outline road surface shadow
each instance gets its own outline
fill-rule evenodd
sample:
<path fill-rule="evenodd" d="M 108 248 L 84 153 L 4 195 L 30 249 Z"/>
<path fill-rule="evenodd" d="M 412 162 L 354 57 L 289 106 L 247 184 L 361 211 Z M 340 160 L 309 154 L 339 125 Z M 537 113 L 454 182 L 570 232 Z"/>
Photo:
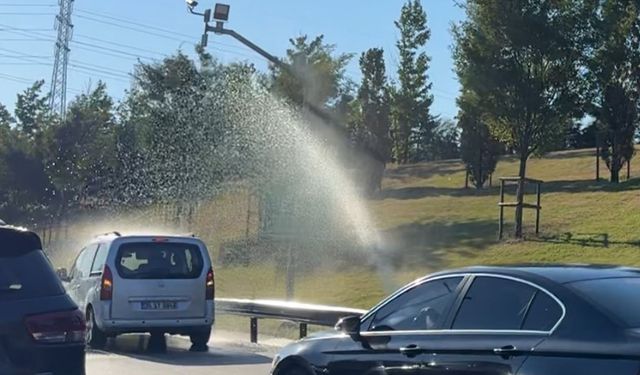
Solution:
<path fill-rule="evenodd" d="M 240 365 L 250 365 L 271 363 L 271 358 L 265 355 L 259 354 L 250 349 L 244 350 L 239 346 L 235 346 L 231 349 L 218 347 L 214 344 L 209 346 L 209 351 L 204 353 L 189 352 L 190 343 L 188 339 L 173 337 L 167 337 L 167 348 L 165 352 L 152 352 L 148 350 L 149 335 L 123 335 L 110 340 L 104 350 L 88 350 L 88 353 L 96 355 L 105 355 L 114 354 L 134 358 L 139 360 L 173 365 L 188 366 L 217 366 Z"/>

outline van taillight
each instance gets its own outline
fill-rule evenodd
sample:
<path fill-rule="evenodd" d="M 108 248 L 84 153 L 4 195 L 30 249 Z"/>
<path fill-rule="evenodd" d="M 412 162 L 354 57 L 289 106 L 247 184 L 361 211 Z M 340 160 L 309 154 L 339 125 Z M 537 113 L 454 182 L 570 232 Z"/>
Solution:
<path fill-rule="evenodd" d="M 214 284 L 214 275 L 213 270 L 214 269 L 210 268 L 207 273 L 206 280 L 206 299 L 209 300 L 213 300 L 214 298 L 215 291 Z"/>
<path fill-rule="evenodd" d="M 111 300 L 113 295 L 113 276 L 111 271 L 109 267 L 105 266 L 102 274 L 100 294 L 100 300 Z"/>
<path fill-rule="evenodd" d="M 66 343 L 75 342 L 79 343 L 84 342 L 86 326 L 84 316 L 78 309 L 74 310 L 36 315 L 29 316 L 25 318 L 25 324 L 29 332 L 35 341 L 39 343 L 48 344 Z"/>

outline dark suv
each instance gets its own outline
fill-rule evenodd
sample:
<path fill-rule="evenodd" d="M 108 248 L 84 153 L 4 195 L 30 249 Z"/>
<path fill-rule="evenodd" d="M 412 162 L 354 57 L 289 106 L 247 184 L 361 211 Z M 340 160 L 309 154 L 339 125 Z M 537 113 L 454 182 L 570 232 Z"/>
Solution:
<path fill-rule="evenodd" d="M 43 251 L 40 239 L 35 233 L 0 224 L 0 374 L 32 374 L 79 375 L 85 374 L 85 334 L 86 326 L 83 315 L 67 294 Z"/>

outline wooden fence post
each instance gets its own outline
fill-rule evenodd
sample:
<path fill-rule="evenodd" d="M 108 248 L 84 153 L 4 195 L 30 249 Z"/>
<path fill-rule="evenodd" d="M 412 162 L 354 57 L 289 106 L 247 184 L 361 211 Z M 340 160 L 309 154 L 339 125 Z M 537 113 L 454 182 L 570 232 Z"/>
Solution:
<path fill-rule="evenodd" d="M 600 179 L 600 148 L 598 145 L 596 148 L 596 181 L 599 181 Z"/>
<path fill-rule="evenodd" d="M 541 184 L 537 182 L 536 187 L 537 202 L 536 213 L 536 221 L 535 232 L 537 236 L 539 233 L 540 218 L 540 214 L 541 206 L 540 207 L 541 201 Z"/>
<path fill-rule="evenodd" d="M 500 184 L 500 194 L 499 215 L 499 221 L 498 238 L 500 241 L 503 237 L 503 230 L 504 212 L 504 208 L 502 204 L 503 202 L 504 204 L 504 191 L 505 181 L 501 179 Z"/>

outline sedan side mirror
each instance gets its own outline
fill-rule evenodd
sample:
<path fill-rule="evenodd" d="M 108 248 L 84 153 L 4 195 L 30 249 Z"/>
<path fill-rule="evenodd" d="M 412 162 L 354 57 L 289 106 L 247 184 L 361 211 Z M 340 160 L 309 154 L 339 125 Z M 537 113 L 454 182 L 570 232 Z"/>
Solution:
<path fill-rule="evenodd" d="M 360 316 L 349 316 L 340 319 L 335 326 L 335 329 L 342 332 L 347 334 L 355 338 L 360 336 L 360 325 L 361 323 Z"/>
<path fill-rule="evenodd" d="M 70 276 L 69 278 L 68 272 L 66 268 L 60 268 L 56 270 L 56 272 L 60 280 L 64 282 L 69 282 L 70 280 Z"/>

